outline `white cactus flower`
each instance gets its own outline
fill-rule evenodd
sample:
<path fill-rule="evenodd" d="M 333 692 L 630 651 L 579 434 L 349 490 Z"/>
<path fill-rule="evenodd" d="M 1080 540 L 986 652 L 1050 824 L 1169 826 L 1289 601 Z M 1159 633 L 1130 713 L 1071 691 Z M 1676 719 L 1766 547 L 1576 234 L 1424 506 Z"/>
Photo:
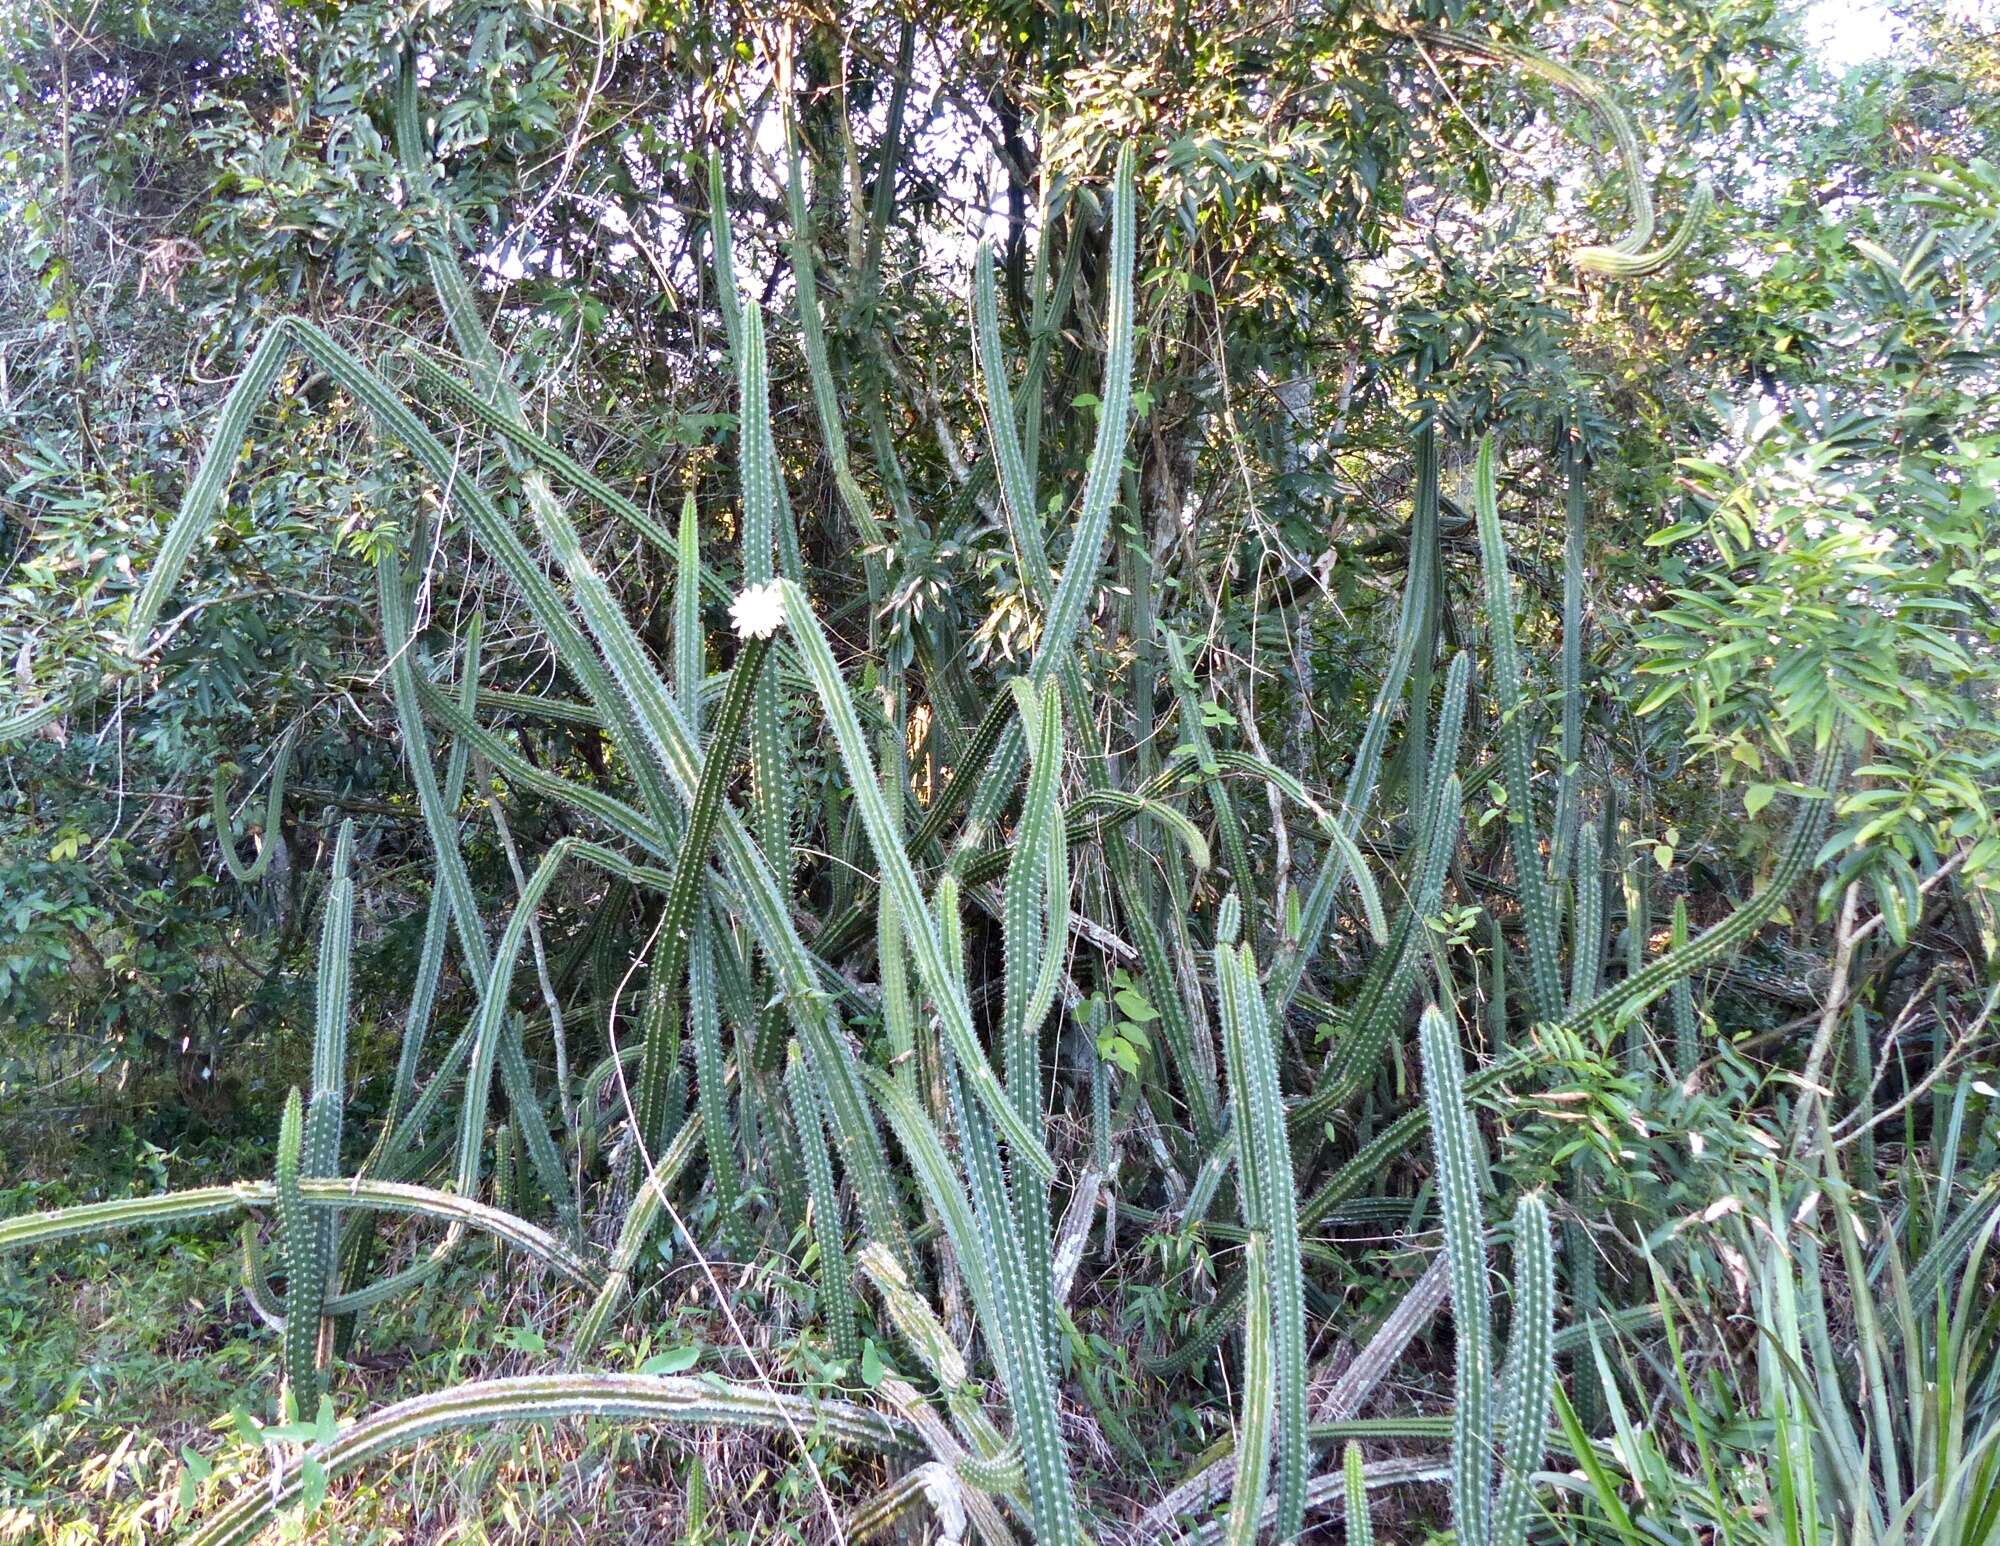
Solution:
<path fill-rule="evenodd" d="M 781 581 L 774 580 L 762 584 L 750 586 L 736 596 L 730 605 L 731 623 L 740 639 L 769 639 L 785 622 L 785 601 Z"/>

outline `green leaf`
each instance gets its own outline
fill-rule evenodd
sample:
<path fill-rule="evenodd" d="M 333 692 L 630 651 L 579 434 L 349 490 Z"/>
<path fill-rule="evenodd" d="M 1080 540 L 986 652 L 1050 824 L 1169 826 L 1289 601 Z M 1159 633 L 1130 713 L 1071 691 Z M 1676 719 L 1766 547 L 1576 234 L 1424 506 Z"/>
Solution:
<path fill-rule="evenodd" d="M 323 1463 L 315 1457 L 309 1456 L 303 1460 L 301 1467 L 301 1488 L 300 1505 L 306 1514 L 310 1514 L 319 1508 L 325 1498 L 328 1478 Z"/>
<path fill-rule="evenodd" d="M 1125 989 L 1115 993 L 1115 1000 L 1123 1014 L 1133 1021 L 1144 1023 L 1159 1019 L 1160 1013 L 1146 996 L 1134 989 Z"/>
<path fill-rule="evenodd" d="M 668 1349 L 654 1354 L 643 1361 L 638 1370 L 639 1374 L 656 1376 L 681 1374 L 691 1369 L 698 1363 L 701 1355 L 701 1348 L 699 1344 Z"/>

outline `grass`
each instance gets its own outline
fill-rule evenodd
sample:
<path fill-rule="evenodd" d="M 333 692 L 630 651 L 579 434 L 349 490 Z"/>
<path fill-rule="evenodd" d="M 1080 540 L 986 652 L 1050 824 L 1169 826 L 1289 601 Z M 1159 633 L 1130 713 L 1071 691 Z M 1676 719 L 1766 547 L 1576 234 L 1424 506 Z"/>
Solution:
<path fill-rule="evenodd" d="M 244 1302 L 233 1241 L 222 1231 L 157 1229 L 6 1271 L 0 1289 L 0 1404 L 20 1416 L 0 1426 L 0 1540 L 43 1543 L 148 1542 L 165 1538 L 264 1470 L 274 1453 L 251 1436 L 273 1416 L 251 1393 L 276 1384 L 281 1343 Z M 813 1516 L 808 1466 L 787 1444 L 740 1433 L 685 1442 L 583 1420 L 540 1428 L 511 1449 L 487 1493 L 468 1497 L 459 1483 L 481 1453 L 476 1437 L 450 1437 L 395 1465 L 332 1483 L 323 1506 L 285 1519 L 280 1539 L 365 1541 L 398 1538 L 463 1541 L 540 1539 L 750 1541 L 783 1538 Z M 372 1408 L 477 1378 L 515 1377 L 544 1367 L 576 1306 L 528 1277 L 496 1296 L 491 1259 L 472 1254 L 377 1325 L 387 1353 L 344 1365 L 332 1391 L 342 1411 Z M 729 1332 L 686 1259 L 659 1264 L 666 1281 L 653 1330 L 602 1348 L 602 1367 L 637 1370 L 697 1355 L 701 1370 L 730 1371 Z M 814 1299 L 813 1284 L 772 1259 L 734 1281 L 744 1313 L 763 1326 L 795 1321 Z M 836 1397 L 866 1392 L 857 1375 L 834 1378 L 831 1360 L 800 1358 L 778 1338 L 759 1355 L 786 1384 Z M 51 1208 L 76 1199 L 76 1172 L 67 1181 L 21 1181 L 0 1194 L 8 1212 Z M 197 1163 L 163 1155 L 158 1178 L 173 1181 L 253 1158 L 242 1147 L 213 1148 Z M 689 1477 L 697 1469 L 706 1477 L 705 1523 L 689 1520 Z M 843 1459 L 829 1446 L 813 1461 L 840 1478 Z M 390 1242 L 392 1263 L 424 1248 L 410 1239 Z M 122 1190 L 127 1179 L 107 1165 L 103 1179 Z M 104 1144 L 78 1153 L 86 1171 Z M 552 1499 L 562 1498 L 561 1519 L 547 1517 Z"/>

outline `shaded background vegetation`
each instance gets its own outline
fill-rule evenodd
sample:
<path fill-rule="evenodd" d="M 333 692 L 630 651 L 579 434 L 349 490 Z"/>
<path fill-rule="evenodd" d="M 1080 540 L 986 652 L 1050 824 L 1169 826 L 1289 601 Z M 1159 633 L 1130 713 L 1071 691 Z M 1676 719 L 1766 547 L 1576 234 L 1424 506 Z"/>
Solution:
<path fill-rule="evenodd" d="M 1993 1166 L 1988 1005 L 1996 949 L 2000 434 L 2000 36 L 1973 9 L 1910 0 L 1882 60 L 1836 79 L 1774 0 L 1363 4 L 853 6 L 9 3 L 0 6 L 0 719 L 9 720 L 0 852 L 0 1176 L 21 1208 L 265 1171 L 279 1106 L 311 1061 L 312 957 L 334 830 L 352 817 L 363 867 L 354 955 L 352 1121 L 382 1109 L 433 877 L 384 677 L 370 558 L 428 534 L 418 605 L 439 634 L 483 607 L 487 688 L 571 696 L 559 662 L 427 485 L 325 374 L 293 361 L 245 446 L 224 508 L 142 656 L 124 647 L 127 615 L 244 353 L 277 316 L 301 315 L 401 379 L 403 346 L 457 352 L 422 266 L 427 243 L 464 255 L 533 423 L 669 530 L 690 492 L 709 569 L 738 588 L 737 390 L 711 268 L 709 158 L 720 156 L 745 290 L 772 314 L 772 424 L 813 598 L 860 690 L 895 680 L 917 803 L 941 789 L 955 741 L 1032 648 L 1039 617 L 996 512 L 965 328 L 974 242 L 995 242 L 1004 331 L 1025 354 L 1039 275 L 1069 265 L 1076 300 L 1056 324 L 1043 409 L 1044 490 L 1071 502 L 1094 434 L 1108 258 L 1103 202 L 1118 148 L 1139 150 L 1136 409 L 1104 580 L 1084 638 L 1114 784 L 1133 785 L 1168 763 L 1172 708 L 1322 793 L 1342 789 L 1386 659 L 1411 552 L 1412 424 L 1432 419 L 1443 449 L 1437 668 L 1485 629 L 1469 470 L 1478 438 L 1493 433 L 1545 791 L 1602 827 L 1612 969 L 1658 948 L 1677 900 L 1699 930 L 1757 890 L 1820 742 L 1855 753 L 1812 884 L 1700 993 L 1702 1078 L 1588 1084 L 1574 1106 L 1511 1109 L 1495 1157 L 1513 1181 L 1591 1197 L 1602 1230 L 1673 1252 L 1691 1293 L 1729 1302 L 1747 1174 L 1792 1133 L 1800 1075 L 1855 1097 L 1885 1058 L 1884 1173 L 1905 1161 L 1934 1179 L 1947 1124 L 1971 1187 Z M 227 1413 L 225 1370 L 152 1412 L 132 1379 L 202 1336 L 247 1363 L 270 1346 L 146 1317 L 131 1283 L 85 1266 L 53 1340 L 17 1280 L 0 1279 L 7 1345 L 42 1348 L 0 1379 L 10 1410 L 78 1414 L 1 1434 L 0 1530 L 148 1529 L 202 1425 Z M 1719 202 L 1682 257 L 1639 284 L 1579 274 L 1570 256 L 1625 229 L 1626 194 L 1601 127 L 1572 97 L 1424 38 L 1426 23 L 1538 46 L 1611 86 L 1634 111 L 1666 227 L 1707 172 Z M 1088 1327 L 1115 1391 L 1190 1462 L 1216 1434 L 1143 1373 L 1138 1350 L 1183 1333 L 1214 1285 L 1207 1243 L 1163 1230 L 1148 1270 L 1101 1283 Z M 800 908 L 823 920 L 871 890 L 845 776 L 795 702 L 784 731 L 801 756 L 791 834 Z M 806 171 L 818 292 L 859 484 L 888 538 L 864 555 L 845 510 L 791 318 L 797 273 L 779 109 L 790 106 Z M 653 922 L 631 894 L 579 876 L 551 892 L 540 923 L 559 990 L 594 1031 L 607 1005 L 589 955 L 607 929 L 629 963 Z M 511 907 L 520 863 L 571 830 L 571 816 L 474 764 L 465 851 L 484 901 Z M 1490 946 L 1478 908 L 1508 886 L 1499 780 L 1475 792 L 1441 939 L 1470 963 Z M 1279 930 L 1321 862 L 1316 836 L 1241 795 L 1251 881 Z M 670 654 L 673 569 L 609 521 L 585 537 L 646 643 Z M 1409 1258 L 1368 1238 L 1315 1263 L 1315 1312 L 1362 1323 L 1388 1303 Z M 240 885 L 221 868 L 210 793 L 218 769 L 244 835 L 287 734 L 295 764 L 263 877 Z M 596 728 L 537 719 L 509 731 L 530 763 L 610 789 L 617 774 Z M 392 88 L 407 49 L 417 58 L 435 159 L 411 174 L 392 144 Z M 644 1455 L 633 1470 L 664 1535 L 689 1526 L 680 1459 Z M 1084 1050 L 1144 1084 L 1164 1067 L 1139 1015 Z M 1563 620 L 1568 463 L 1582 468 L 1584 610 Z M 425 1302 L 409 1313 L 428 1356 L 507 1355 Z M 1313 988 L 1337 1006 L 1370 954 L 1352 927 L 1326 940 Z M 766 1531 L 804 1505 L 792 1487 L 713 1526 Z M 1563 766 L 1563 650 L 1579 652 L 1576 759 Z M 1496 706 L 1475 693 L 1467 770 L 1492 756 Z M 1229 879 L 1210 873 L 1178 904 L 1211 921 Z M 84 1465 L 123 1432 L 144 1434 L 126 1471 Z M 474 995 L 448 964 L 441 1020 L 464 1022 Z M 183 1259 L 172 1302 L 227 1293 Z M 124 1367 L 87 1396 L 65 1370 Z M 1410 832 L 1383 821 L 1370 851 L 1393 856 Z M 1320 1021 L 1292 1027 L 1309 1061 Z"/>

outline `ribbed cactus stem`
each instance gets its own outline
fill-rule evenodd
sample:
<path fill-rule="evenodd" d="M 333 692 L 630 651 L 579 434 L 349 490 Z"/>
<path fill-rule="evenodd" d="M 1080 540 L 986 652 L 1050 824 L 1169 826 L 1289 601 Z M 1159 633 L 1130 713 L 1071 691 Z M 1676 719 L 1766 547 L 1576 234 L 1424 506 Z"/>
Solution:
<path fill-rule="evenodd" d="M 693 948 L 697 913 L 714 838 L 736 754 L 771 647 L 770 637 L 748 637 L 739 653 L 703 756 L 702 770 L 658 926 L 658 939 L 649 981 L 646 1034 L 636 1101 L 640 1130 L 650 1148 L 662 1147 L 666 1140 L 667 1090 L 680 1029 L 680 984 Z"/>
<path fill-rule="evenodd" d="M 1250 868 L 1243 825 L 1221 777 L 1221 768 L 1204 722 L 1200 687 L 1178 636 L 1164 628 L 1160 634 L 1165 644 L 1180 710 L 1180 734 L 1200 773 L 1220 838 L 1234 892 L 1247 906 L 1254 897 L 1255 878 Z"/>
<path fill-rule="evenodd" d="M 1584 457 L 1577 425 L 1566 421 L 1561 429 L 1565 503 L 1565 537 L 1563 570 L 1559 774 L 1551 844 L 1551 874 L 1559 888 L 1569 872 L 1580 815 L 1583 695 L 1581 676 L 1585 573 L 1584 564 L 1587 537 Z"/>
<path fill-rule="evenodd" d="M 968 1454 L 957 1459 L 954 1468 L 959 1477 L 969 1485 L 986 1492 L 1010 1496 L 1018 1495 L 1024 1489 L 1025 1481 L 1020 1452 L 1016 1447 L 994 1458 Z"/>
<path fill-rule="evenodd" d="M 1604 924 L 1604 891 L 1600 843 L 1596 825 L 1586 822 L 1579 831 L 1574 883 L 1571 983 L 1568 1004 L 1573 1011 L 1596 996 L 1601 976 Z"/>
<path fill-rule="evenodd" d="M 977 1214 L 978 1243 L 990 1264 L 989 1297 L 998 1316 L 997 1341 L 990 1323 L 988 1340 L 1000 1362 L 1015 1419 L 1015 1434 L 1021 1444 L 1030 1509 L 1038 1539 L 1069 1542 L 1077 1530 L 1077 1511 L 1053 1377 L 1053 1359 L 1040 1330 L 1044 1322 L 990 1119 L 986 1109 L 970 1099 L 954 1067 L 948 1080 Z M 946 918 L 956 909 L 944 908 Z"/>
<path fill-rule="evenodd" d="M 1433 1005 L 1423 1013 L 1420 1038 L 1446 1252 L 1449 1261 L 1455 1337 L 1455 1377 L 1452 1482 L 1454 1536 L 1461 1546 L 1488 1546 L 1494 1452 L 1490 1394 L 1492 1373 L 1484 1239 L 1479 1191 L 1478 1138 L 1465 1094 L 1462 1063 L 1455 1029 Z"/>
<path fill-rule="evenodd" d="M 747 587 L 759 587 L 774 579 L 774 543 L 778 523 L 779 477 L 771 435 L 768 382 L 761 308 L 754 303 L 743 307 L 738 352 L 739 422 L 739 481 L 742 498 L 743 577 Z M 791 778 L 777 685 L 774 680 L 753 683 L 750 706 L 751 796 L 756 827 L 765 856 L 783 886 L 791 870 L 790 837 Z"/>
<path fill-rule="evenodd" d="M 701 611 L 702 568 L 698 514 L 692 487 L 684 497 L 677 538 L 678 571 L 674 605 L 674 684 L 678 703 L 690 732 L 699 734 L 702 719 L 701 700 L 705 643 Z"/>
<path fill-rule="evenodd" d="M 1418 38 L 1491 64 L 1509 64 L 1568 92 L 1584 103 L 1613 136 L 1623 165 L 1632 228 L 1614 243 L 1582 247 L 1574 254 L 1573 263 L 1587 272 L 1620 279 L 1642 277 L 1658 271 L 1685 251 L 1707 220 L 1714 200 L 1708 173 L 1702 171 L 1679 226 L 1663 244 L 1649 248 L 1655 231 L 1655 216 L 1640 142 L 1630 117 L 1607 86 L 1536 50 L 1487 36 L 1424 27 L 1414 33 Z"/>
<path fill-rule="evenodd" d="M 246 1218 L 241 1227 L 242 1279 L 246 1297 L 255 1313 L 264 1324 L 281 1333 L 285 1330 L 284 1316 L 268 1276 L 256 1220 Z"/>
<path fill-rule="evenodd" d="M 1241 1380 L 1240 1413 L 1236 1437 L 1236 1466 L 1225 1535 L 1226 1546 L 1255 1546 L 1270 1466 L 1273 1419 L 1276 1396 L 1273 1358 L 1272 1309 L 1267 1261 L 1270 1251 L 1269 1237 L 1253 1229 L 1246 1244 L 1245 1338 Z"/>
<path fill-rule="evenodd" d="M 283 1249 L 287 1283 L 285 1302 L 284 1365 L 286 1378 L 300 1409 L 311 1405 L 322 1387 L 316 1360 L 327 1263 L 319 1250 L 324 1238 L 307 1212 L 300 1189 L 305 1107 L 296 1086 L 288 1094 L 281 1121 L 277 1158 L 277 1217 Z"/>
<path fill-rule="evenodd" d="M 1691 980 L 1686 974 L 1673 981 L 1670 997 L 1670 1008 L 1674 1037 L 1675 1075 L 1684 1080 L 1692 1075 L 1700 1059 L 1700 1029 Z M 1689 941 L 1687 905 L 1684 898 L 1676 898 L 1673 911 L 1669 947 L 1669 955 L 1681 953 Z"/>
<path fill-rule="evenodd" d="M 1508 1350 L 1500 1379 L 1498 1432 L 1502 1442 L 1500 1483 L 1493 1510 L 1492 1546 L 1523 1546 L 1532 1506 L 1532 1474 L 1542 1458 L 1554 1379 L 1553 1333 L 1555 1290 L 1552 1234 L 1547 1207 L 1538 1194 L 1526 1194 L 1518 1200 L 1513 1217 L 1515 1280 Z"/>
<path fill-rule="evenodd" d="M 1830 742 L 1822 752 L 1810 780 L 1811 793 L 1802 798 L 1784 846 L 1765 886 L 1719 923 L 1569 1012 L 1561 1025 L 1564 1031 L 1579 1031 L 1596 1018 L 1610 1021 L 1641 1008 L 1678 981 L 1735 950 L 1774 915 L 1794 886 L 1809 873 L 1827 823 L 1833 792 L 1840 776 L 1841 758 L 1838 742 Z"/>
<path fill-rule="evenodd" d="M 1361 1448 L 1357 1442 L 1349 1440 L 1345 1446 L 1343 1468 L 1345 1506 L 1344 1515 L 1347 1546 L 1374 1546 L 1372 1521 L 1367 1498 L 1367 1485 Z"/>
<path fill-rule="evenodd" d="M 630 1374 L 578 1373 L 475 1381 L 378 1409 L 340 1432 L 335 1440 L 308 1452 L 328 1479 L 338 1478 L 382 1456 L 398 1453 L 437 1433 L 463 1429 L 491 1430 L 533 1422 L 567 1419 L 664 1423 L 696 1433 L 717 1428 L 814 1434 L 853 1448 L 916 1459 L 925 1452 L 920 1436 L 905 1423 L 848 1403 L 816 1400 L 729 1382 L 713 1375 L 667 1378 Z M 188 1546 L 250 1546 L 277 1512 L 297 1500 L 304 1486 L 300 1468 L 288 1468 L 268 1481 L 254 1480 L 188 1539 Z"/>
<path fill-rule="evenodd" d="M 853 799 L 876 852 L 884 888 L 893 892 L 909 950 L 970 1088 L 1008 1138 L 1017 1158 L 1045 1180 L 1053 1179 L 1054 1167 L 1040 1135 L 1008 1098 L 975 1033 L 963 981 L 948 970 L 938 933 L 941 923 L 926 904 L 881 789 L 867 741 L 821 625 L 802 591 L 787 581 L 778 581 L 790 630 L 847 768 Z"/>
<path fill-rule="evenodd" d="M 1273 1040 L 1254 958 L 1248 944 L 1236 947 L 1220 946 L 1216 952 L 1225 1052 L 1235 1110 L 1235 1130 L 1244 1226 L 1269 1240 L 1278 1433 L 1278 1514 L 1280 1538 L 1291 1539 L 1301 1528 L 1306 1477 L 1305 1365 L 1306 1327 L 1296 1191 Z"/>
<path fill-rule="evenodd" d="M 835 1357 L 856 1368 L 862 1352 L 856 1324 L 851 1276 L 839 1204 L 816 1086 L 796 1044 L 791 1049 L 784 1078 L 791 1104 L 793 1124 L 806 1174 L 813 1213 L 814 1238 L 819 1252 L 820 1297 L 831 1328 Z"/>
<path fill-rule="evenodd" d="M 1532 742 L 1517 646 L 1507 548 L 1499 521 L 1493 439 L 1490 435 L 1481 440 L 1475 469 L 1475 510 L 1485 577 L 1491 672 L 1500 715 L 1501 758 L 1507 797 L 1506 821 L 1529 948 L 1529 997 L 1535 1014 L 1553 1017 L 1562 1007 L 1556 910 L 1548 886 L 1534 818 Z"/>
<path fill-rule="evenodd" d="M 1338 817 L 1349 844 L 1331 844 L 1304 902 L 1298 941 L 1274 965 L 1268 996 L 1274 1013 L 1283 1014 L 1291 1005 L 1324 933 L 1343 877 L 1359 867 L 1353 863 L 1352 850 L 1374 796 L 1380 761 L 1396 708 L 1420 646 L 1431 641 L 1431 565 L 1412 563 L 1400 605 L 1391 655 L 1361 735 Z M 1438 449 L 1434 415 L 1427 413 L 1414 434 L 1418 509 L 1413 512 L 1412 530 L 1432 522 L 1438 487 Z"/>

